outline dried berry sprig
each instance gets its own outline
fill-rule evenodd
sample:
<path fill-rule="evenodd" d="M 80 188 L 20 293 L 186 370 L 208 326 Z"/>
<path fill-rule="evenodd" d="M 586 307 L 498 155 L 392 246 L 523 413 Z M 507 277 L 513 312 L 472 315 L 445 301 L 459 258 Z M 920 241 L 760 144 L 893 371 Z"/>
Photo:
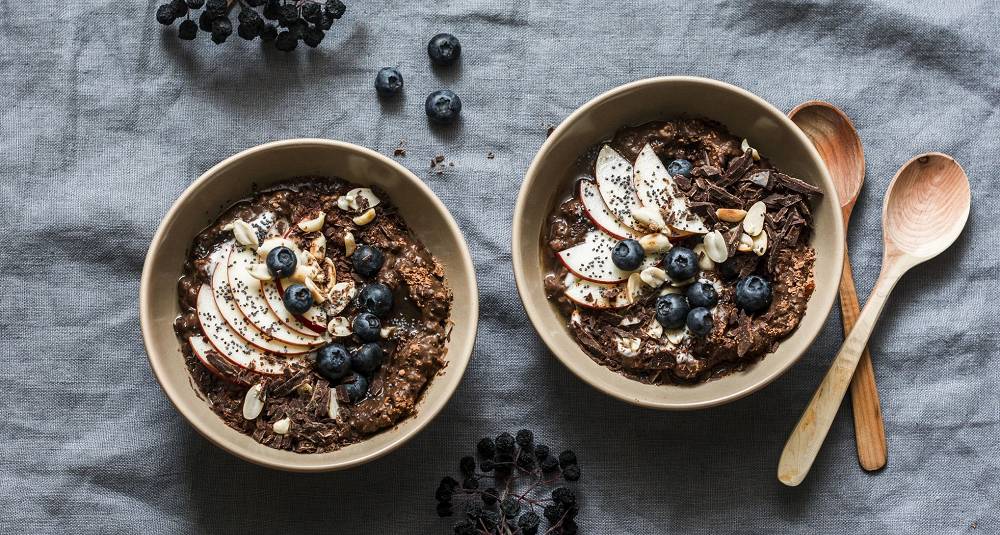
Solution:
<path fill-rule="evenodd" d="M 474 456 L 463 456 L 458 463 L 462 481 L 449 476 L 442 479 L 435 493 L 438 515 L 445 518 L 455 515 L 456 507 L 461 507 L 465 518 L 453 526 L 456 535 L 538 535 L 542 516 L 548 522 L 548 528 L 541 533 L 548 535 L 571 535 L 577 533 L 575 518 L 579 511 L 575 491 L 565 486 L 557 486 L 561 481 L 574 482 L 580 478 L 580 470 L 576 454 L 571 450 L 565 450 L 556 457 L 548 446 L 534 443 L 534 434 L 528 430 L 519 430 L 515 436 L 505 432 L 494 438 L 481 438 L 476 447 L 478 462 Z"/>
<path fill-rule="evenodd" d="M 200 31 L 209 33 L 213 42 L 220 45 L 234 32 L 230 13 L 238 4 L 240 9 L 237 16 L 236 34 L 247 41 L 260 38 L 262 42 L 274 42 L 277 49 L 288 52 L 294 50 L 300 41 L 311 47 L 318 46 L 335 20 L 340 19 L 347 9 L 341 0 L 237 0 L 172 0 L 157 7 L 156 20 L 163 25 L 172 25 L 177 19 L 183 19 L 178 26 L 178 37 L 184 40 L 194 40 Z M 203 9 L 195 22 L 194 10 Z"/>

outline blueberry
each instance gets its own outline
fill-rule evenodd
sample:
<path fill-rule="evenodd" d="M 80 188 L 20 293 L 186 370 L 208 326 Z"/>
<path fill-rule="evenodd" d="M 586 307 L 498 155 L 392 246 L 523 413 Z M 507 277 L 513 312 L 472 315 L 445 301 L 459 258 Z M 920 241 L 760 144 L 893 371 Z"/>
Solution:
<path fill-rule="evenodd" d="M 277 278 L 284 278 L 294 274 L 297 263 L 296 253 L 289 248 L 284 246 L 279 246 L 271 250 L 268 254 L 266 260 L 266 264 L 268 269 L 273 276 Z"/>
<path fill-rule="evenodd" d="M 697 255 L 691 249 L 684 247 L 673 247 L 667 254 L 665 260 L 665 270 L 670 277 L 675 280 L 685 280 L 695 276 L 699 271 Z"/>
<path fill-rule="evenodd" d="M 357 349 L 351 356 L 351 367 L 356 372 L 365 375 L 369 375 L 379 368 L 382 362 L 384 355 L 382 348 L 376 343 L 366 343 Z"/>
<path fill-rule="evenodd" d="M 455 121 L 458 117 L 461 111 L 462 107 L 461 99 L 453 92 L 449 90 L 440 90 L 432 93 L 427 97 L 425 104 L 425 111 L 429 119 L 433 122 L 441 124 L 449 124 Z"/>
<path fill-rule="evenodd" d="M 639 268 L 646 254 L 638 241 L 633 239 L 628 239 L 619 242 L 614 248 L 611 255 L 613 263 L 619 268 L 625 271 L 633 271 Z"/>
<path fill-rule="evenodd" d="M 714 285 L 708 282 L 695 282 L 688 287 L 686 294 L 689 304 L 693 307 L 703 307 L 710 308 L 715 306 L 718 301 L 718 296 Z"/>
<path fill-rule="evenodd" d="M 393 296 L 391 290 L 383 284 L 379 283 L 373 283 L 365 286 L 359 293 L 358 301 L 361 308 L 380 317 L 385 317 L 391 310 L 393 306 Z"/>
<path fill-rule="evenodd" d="M 353 323 L 353 333 L 366 342 L 376 342 L 380 337 L 381 322 L 379 318 L 370 312 L 362 312 L 355 317 Z"/>
<path fill-rule="evenodd" d="M 689 330 L 698 335 L 703 336 L 711 332 L 714 325 L 713 319 L 709 310 L 704 307 L 698 307 L 690 310 L 686 319 L 686 323 Z"/>
<path fill-rule="evenodd" d="M 770 305 L 772 294 L 771 284 L 765 279 L 756 275 L 749 275 L 739 281 L 736 286 L 736 301 L 737 305 L 746 311 L 751 313 L 760 311 L 765 309 Z"/>
<path fill-rule="evenodd" d="M 348 397 L 353 404 L 360 401 L 366 397 L 369 385 L 368 381 L 362 376 L 356 375 L 353 381 L 344 385 Z"/>
<path fill-rule="evenodd" d="M 384 255 L 378 248 L 367 245 L 359 245 L 351 257 L 353 266 L 355 272 L 364 277 L 370 278 L 376 276 L 384 262 Z"/>
<path fill-rule="evenodd" d="M 375 81 L 375 89 L 380 96 L 389 97 L 394 96 L 402 90 L 403 86 L 403 78 L 399 70 L 393 67 L 384 67 L 378 71 Z"/>
<path fill-rule="evenodd" d="M 322 348 L 317 352 L 316 359 L 316 364 L 319 374 L 335 384 L 346 375 L 350 369 L 351 365 L 351 357 L 346 348 L 340 344 L 330 344 Z"/>
<path fill-rule="evenodd" d="M 671 176 L 675 176 L 679 175 L 689 177 L 691 173 L 693 166 L 691 162 L 685 159 L 677 159 L 670 162 L 667 166 L 667 171 Z"/>
<path fill-rule="evenodd" d="M 301 284 L 293 284 L 284 290 L 283 302 L 286 308 L 293 314 L 304 314 L 313 304 L 313 298 L 311 293 L 308 288 Z"/>
<path fill-rule="evenodd" d="M 450 65 L 456 61 L 461 55 L 461 44 L 455 36 L 447 33 L 440 33 L 431 38 L 428 44 L 428 53 L 433 63 L 444 66 Z"/>
<path fill-rule="evenodd" d="M 690 309 L 690 305 L 685 297 L 679 294 L 666 294 L 657 298 L 656 305 L 655 319 L 665 328 L 674 329 L 683 326 Z"/>

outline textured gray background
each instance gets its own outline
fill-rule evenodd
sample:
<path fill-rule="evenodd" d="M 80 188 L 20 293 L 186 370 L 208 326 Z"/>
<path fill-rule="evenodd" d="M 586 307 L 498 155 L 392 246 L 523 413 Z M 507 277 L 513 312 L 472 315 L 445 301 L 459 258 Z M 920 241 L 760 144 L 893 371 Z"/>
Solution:
<path fill-rule="evenodd" d="M 446 533 L 451 523 L 434 517 L 434 485 L 481 436 L 530 425 L 547 444 L 575 447 L 583 464 L 581 525 L 586 533 L 998 533 L 999 414 L 997 349 L 1000 334 L 996 156 L 1000 145 L 999 10 L 994 0 L 939 2 L 888 1 L 550 2 L 349 2 L 349 12 L 319 49 L 283 54 L 235 39 L 224 46 L 179 41 L 152 20 L 156 2 L 67 1 L 50 3 L 0 0 L 0 224 L 3 228 L 0 415 L 0 531 L 96 533 Z M 870 170 L 849 237 L 861 296 L 868 294 L 879 269 L 881 196 L 897 167 L 915 153 L 936 149 L 954 154 L 973 180 L 973 213 L 961 241 L 937 260 L 912 272 L 898 287 L 872 340 L 890 447 L 890 465 L 880 474 L 863 473 L 855 460 L 852 425 L 843 410 L 808 480 L 796 490 L 782 487 L 773 476 L 782 444 L 842 339 L 837 313 L 802 362 L 764 391 L 720 409 L 681 414 L 639 409 L 594 392 L 548 354 L 524 317 L 511 274 L 508 226 L 519 183 L 549 124 L 556 124 L 584 101 L 623 82 L 659 74 L 700 74 L 741 85 L 786 110 L 805 99 L 824 98 L 844 108 L 861 130 Z M 140 339 L 136 305 L 139 275 L 148 241 L 172 201 L 196 176 L 226 156 L 265 141 L 302 136 L 338 138 L 390 153 L 403 137 L 410 153 L 399 160 L 424 179 L 451 209 L 468 238 L 478 270 L 483 309 L 477 349 L 464 382 L 438 419 L 405 447 L 367 466 L 341 473 L 305 476 L 272 472 L 235 459 L 202 439 L 171 407 L 151 374 Z M 422 111 L 423 95 L 442 86 L 456 89 L 465 103 L 462 124 L 452 129 L 429 129 Z M 452 31 L 463 41 L 463 62 L 454 70 L 435 72 L 427 64 L 425 42 L 438 31 Z M 376 69 L 398 64 L 406 77 L 406 96 L 381 106 L 371 87 Z M 439 152 L 457 164 L 441 176 L 428 172 L 428 161 Z"/>

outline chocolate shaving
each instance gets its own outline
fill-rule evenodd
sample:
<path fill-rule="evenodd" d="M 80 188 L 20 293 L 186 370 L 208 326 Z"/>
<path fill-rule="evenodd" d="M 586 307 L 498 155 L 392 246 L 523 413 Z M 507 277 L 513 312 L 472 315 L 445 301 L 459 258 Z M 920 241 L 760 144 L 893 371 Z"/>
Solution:
<path fill-rule="evenodd" d="M 707 183 L 707 190 L 712 197 L 718 199 L 726 206 L 741 207 L 743 206 L 743 201 L 738 197 L 730 193 L 726 190 L 712 183 Z"/>
<path fill-rule="evenodd" d="M 796 192 L 811 196 L 821 196 L 822 194 L 820 189 L 799 179 L 787 175 L 783 173 L 773 172 L 771 175 L 775 181 L 786 188 Z"/>
<path fill-rule="evenodd" d="M 725 187 L 738 181 L 743 177 L 753 164 L 753 158 L 749 149 L 744 154 L 731 160 L 725 174 L 722 179 L 716 183 L 720 186 Z"/>
<path fill-rule="evenodd" d="M 741 358 L 749 351 L 752 345 L 751 317 L 744 312 L 742 310 L 739 314 L 739 325 L 735 332 L 738 343 L 737 344 L 737 355 Z"/>
<path fill-rule="evenodd" d="M 692 170 L 692 176 L 696 177 L 717 177 L 721 176 L 721 171 L 718 167 L 711 165 L 702 165 L 704 166 L 697 167 Z"/>

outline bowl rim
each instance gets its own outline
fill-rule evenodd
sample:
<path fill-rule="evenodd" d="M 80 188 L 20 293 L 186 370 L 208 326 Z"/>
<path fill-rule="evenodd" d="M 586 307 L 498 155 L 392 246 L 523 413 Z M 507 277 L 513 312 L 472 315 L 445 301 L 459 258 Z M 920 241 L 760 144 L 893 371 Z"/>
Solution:
<path fill-rule="evenodd" d="M 477 335 L 479 315 L 478 283 L 469 247 L 461 230 L 448 208 L 423 181 L 403 165 L 372 149 L 348 142 L 319 138 L 293 138 L 268 142 L 245 149 L 224 159 L 204 172 L 188 186 L 173 203 L 161 220 L 145 255 L 139 290 L 139 319 L 146 355 L 158 384 L 175 408 L 196 431 L 216 446 L 237 457 L 259 466 L 291 472 L 326 472 L 352 468 L 379 458 L 398 448 L 418 434 L 447 406 L 461 382 L 472 356 Z M 373 159 L 393 169 L 427 195 L 431 202 L 444 216 L 444 223 L 457 240 L 471 287 L 468 297 L 470 301 L 469 338 L 463 348 L 448 347 L 448 365 L 460 377 L 451 384 L 446 385 L 442 403 L 435 407 L 426 408 L 382 432 L 388 432 L 419 415 L 420 419 L 406 432 L 380 447 L 348 460 L 306 465 L 295 462 L 296 458 L 285 460 L 259 457 L 230 444 L 224 433 L 231 431 L 236 432 L 219 419 L 218 426 L 200 426 L 192 417 L 191 411 L 180 400 L 180 387 L 169 385 L 163 378 L 168 375 L 159 362 L 163 358 L 154 358 L 152 307 L 152 266 L 154 258 L 159 255 L 159 244 L 163 243 L 169 222 L 177 217 L 182 208 L 211 177 L 250 155 L 275 149 L 312 145 L 327 147 L 354 153 L 365 158 Z M 320 454 L 299 454 L 303 456 L 324 455 Z M 262 448 L 272 448 L 258 444 Z"/>
<path fill-rule="evenodd" d="M 522 255 L 525 213 L 528 209 L 526 195 L 529 185 L 538 180 L 538 169 L 556 141 L 575 123 L 603 102 L 640 87 L 651 85 L 679 83 L 701 84 L 736 94 L 759 105 L 796 136 L 820 171 L 819 179 L 826 195 L 836 195 L 832 179 L 822 158 L 808 137 L 779 109 L 759 96 L 743 88 L 718 80 L 696 76 L 659 76 L 636 80 L 610 89 L 594 97 L 576 109 L 555 128 L 538 150 L 526 173 L 519 191 L 513 216 L 511 248 L 514 276 L 521 302 L 536 332 L 552 354 L 580 379 L 601 392 L 636 406 L 664 410 L 686 411 L 715 407 L 743 398 L 763 388 L 783 375 L 800 360 L 823 328 L 822 324 L 814 332 L 802 334 L 802 349 L 768 376 L 722 396 L 701 401 L 683 402 L 660 401 L 649 399 L 635 392 L 628 392 L 609 384 L 594 380 L 575 365 L 572 359 L 562 354 L 557 341 L 559 334 L 538 328 L 543 314 L 548 313 L 531 305 L 527 286 L 528 268 Z M 838 284 L 843 265 L 844 247 L 844 232 L 842 219 L 838 213 L 833 219 L 833 258 L 840 259 L 837 280 Z M 835 291 L 821 299 L 814 294 L 810 300 L 810 306 L 814 306 L 827 318 L 837 295 Z M 685 388 L 697 388 L 699 385 L 684 385 Z M 638 386 L 646 383 L 630 380 Z M 797 329 L 793 336 L 799 336 Z"/>

